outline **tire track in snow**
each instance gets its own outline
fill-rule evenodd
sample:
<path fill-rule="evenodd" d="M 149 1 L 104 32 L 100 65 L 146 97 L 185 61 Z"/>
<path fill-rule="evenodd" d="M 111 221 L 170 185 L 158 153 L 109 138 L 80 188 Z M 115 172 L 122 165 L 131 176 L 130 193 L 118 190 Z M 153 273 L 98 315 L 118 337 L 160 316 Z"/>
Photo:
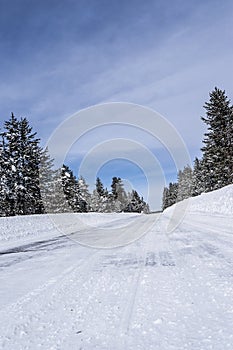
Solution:
<path fill-rule="evenodd" d="M 127 349 L 127 339 L 129 335 L 130 329 L 130 325 L 134 307 L 136 302 L 136 298 L 139 286 L 143 268 L 145 267 L 146 261 L 146 255 L 145 250 L 143 247 L 142 253 L 137 258 L 138 262 L 136 271 L 135 272 L 134 280 L 129 291 L 126 296 L 125 308 L 120 320 L 118 332 L 120 336 L 119 339 L 119 349 Z M 139 243 L 138 248 L 142 247 Z"/>
<path fill-rule="evenodd" d="M 118 332 L 120 336 L 117 349 L 130 349 L 130 339 L 132 331 L 132 321 L 135 316 L 136 311 L 137 307 L 140 307 L 140 300 L 137 298 L 144 284 L 143 276 L 147 273 L 147 269 L 155 268 L 156 269 L 168 268 L 170 270 L 176 265 L 174 260 L 173 255 L 170 249 L 166 249 L 168 246 L 167 242 L 163 247 L 164 249 L 160 251 L 156 245 L 154 238 L 154 231 L 152 230 L 148 234 L 142 241 L 142 245 L 138 245 L 139 250 L 138 255 L 138 264 L 134 279 L 130 289 L 124 298 L 126 298 L 125 309 L 122 315 Z M 152 234 L 152 242 L 150 240 Z"/>
<path fill-rule="evenodd" d="M 178 281 L 179 293 L 183 294 L 183 302 L 187 304 L 187 309 L 190 308 L 189 315 L 189 321 L 186 325 L 185 337 L 183 342 L 186 347 L 196 350 L 201 348 L 210 349 L 215 348 L 216 344 L 221 344 L 221 348 L 227 348 L 232 348 L 232 335 L 227 330 L 226 323 L 232 324 L 233 320 L 232 314 L 233 309 L 228 311 L 225 307 L 225 303 L 224 298 L 232 298 L 233 294 L 232 285 L 232 279 L 233 275 L 228 268 L 228 262 L 223 253 L 217 248 L 207 242 L 211 233 L 202 230 L 201 236 L 195 237 L 189 228 L 198 225 L 189 224 L 181 225 L 174 234 L 181 236 L 179 242 L 183 242 L 184 248 L 187 244 L 186 238 L 182 241 L 182 237 L 187 234 L 191 236 L 188 243 L 192 248 L 189 254 L 180 254 L 180 245 L 178 250 L 177 247 L 178 240 L 170 240 L 171 248 L 177 261 L 179 261 L 180 269 L 173 272 L 177 275 L 176 280 Z M 192 339 L 193 328 L 198 329 L 198 339 Z M 230 274 L 223 276 L 220 271 L 229 271 Z M 207 257 L 203 256 L 203 252 L 207 252 Z M 219 234 L 219 230 L 213 230 Z"/>
<path fill-rule="evenodd" d="M 173 275 L 173 270 L 176 265 L 176 262 L 169 244 L 167 236 L 159 232 L 155 232 L 153 229 L 148 235 L 143 243 L 144 245 L 144 262 L 141 266 L 140 274 L 138 274 L 138 278 L 135 284 L 136 293 L 133 297 L 131 312 L 126 318 L 125 327 L 124 327 L 127 331 L 121 342 L 119 349 L 143 349 L 157 349 L 156 344 L 156 340 L 157 334 L 156 329 L 160 327 L 163 321 L 159 312 L 156 315 L 156 309 L 152 303 L 152 296 L 156 289 L 153 290 L 153 285 L 160 276 L 167 276 Z M 173 283 L 171 284 L 169 279 L 169 284 L 162 284 L 159 286 L 160 294 L 168 294 L 172 295 L 174 291 Z M 154 318 L 152 325 L 148 325 L 147 315 L 149 319 Z M 137 347 L 133 345 L 135 337 L 139 340 Z M 154 276 L 155 280 L 151 280 L 152 276 Z M 163 299 L 161 299 L 159 303 L 163 303 Z M 150 343 L 148 343 L 148 337 L 149 335 Z M 148 315 L 146 310 L 146 309 L 148 309 Z M 153 316 L 151 314 L 153 309 Z M 152 326 L 154 334 L 152 333 Z M 150 341 L 154 338 L 153 342 Z M 166 305 L 162 306 L 166 308 Z"/>
<path fill-rule="evenodd" d="M 0 343 L 1 349 L 7 349 L 12 350 L 13 348 L 22 349 L 26 348 L 31 349 L 35 349 L 37 344 L 29 344 L 32 338 L 28 337 L 28 336 L 33 329 L 39 329 L 39 325 L 43 318 L 53 307 L 58 301 L 58 295 L 65 295 L 59 292 L 63 289 L 64 292 L 64 283 L 66 286 L 66 290 L 69 283 L 70 279 L 76 275 L 78 270 L 85 270 L 95 263 L 93 258 L 98 253 L 95 251 L 90 253 L 88 257 L 86 257 L 67 269 L 60 275 L 50 279 L 50 280 L 18 300 L 1 311 L 2 316 L 6 321 L 3 329 L 0 333 Z M 11 325 L 13 319 L 17 314 L 17 320 L 15 325 Z M 45 299 L 49 294 L 50 298 Z M 43 326 L 40 330 L 43 331 Z M 39 342 L 37 338 L 36 343 Z M 24 345 L 21 344 L 25 341 Z"/>

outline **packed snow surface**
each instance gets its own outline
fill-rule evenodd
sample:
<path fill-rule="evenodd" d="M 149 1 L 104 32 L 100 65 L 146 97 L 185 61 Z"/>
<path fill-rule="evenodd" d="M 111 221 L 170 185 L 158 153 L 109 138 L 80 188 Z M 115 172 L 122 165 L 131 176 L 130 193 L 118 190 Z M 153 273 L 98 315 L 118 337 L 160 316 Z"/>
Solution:
<path fill-rule="evenodd" d="M 90 350 L 94 349 L 103 350 L 141 349 L 162 350 L 222 350 L 233 349 L 233 190 L 233 186 L 228 186 L 223 189 L 194 198 L 177 205 L 179 220 L 174 220 L 175 208 L 168 208 L 162 215 L 92 214 L 70 214 L 58 215 L 54 218 L 50 216 L 39 216 L 7 218 L 0 218 L 1 232 L 0 271 L 0 349 L 32 350 L 36 349 L 57 350 Z M 99 242 L 109 242 L 112 232 L 118 232 L 121 240 L 127 235 L 131 238 L 132 243 L 118 248 L 96 249 L 78 243 L 79 237 L 88 237 L 89 244 Z M 177 224 L 171 233 L 167 228 L 171 219 Z M 180 217 L 180 209 L 186 209 L 185 216 Z M 115 231 L 107 230 L 101 231 L 105 228 L 114 227 Z M 141 238 L 134 240 L 138 235 L 141 231 Z M 81 215 L 81 219 L 77 222 L 77 215 Z M 113 242 L 121 242 L 114 238 Z"/>

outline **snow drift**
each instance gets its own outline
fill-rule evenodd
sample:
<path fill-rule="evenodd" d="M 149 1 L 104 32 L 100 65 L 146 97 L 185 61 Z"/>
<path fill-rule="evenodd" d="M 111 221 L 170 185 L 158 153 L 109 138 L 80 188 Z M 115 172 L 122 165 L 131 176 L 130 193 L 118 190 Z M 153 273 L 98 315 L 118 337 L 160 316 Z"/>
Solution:
<path fill-rule="evenodd" d="M 75 231 L 79 231 L 88 226 L 93 228 L 108 224 L 116 226 L 118 221 L 124 217 L 128 219 L 133 218 L 141 214 L 134 213 L 66 213 L 62 214 L 50 214 L 30 215 L 10 217 L 0 217 L 0 244 L 5 247 L 7 242 L 13 243 L 15 241 L 22 240 L 30 242 L 36 240 L 56 237 L 65 233 L 68 234 Z"/>
<path fill-rule="evenodd" d="M 170 216 L 176 207 L 182 207 L 186 209 L 187 213 L 196 213 L 220 215 L 229 216 L 233 216 L 233 185 L 229 185 L 220 189 L 219 189 L 212 192 L 204 193 L 196 197 L 192 197 L 184 200 L 184 201 L 177 203 L 170 207 L 164 210 L 164 214 Z"/>

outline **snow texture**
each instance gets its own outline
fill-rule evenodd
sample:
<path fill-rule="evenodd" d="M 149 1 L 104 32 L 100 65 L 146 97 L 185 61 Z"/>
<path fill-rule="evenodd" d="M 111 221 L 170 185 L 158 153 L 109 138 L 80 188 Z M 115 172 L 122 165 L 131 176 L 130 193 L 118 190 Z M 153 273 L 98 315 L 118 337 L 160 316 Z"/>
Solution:
<path fill-rule="evenodd" d="M 143 237 L 124 247 L 112 249 L 94 249 L 83 246 L 65 236 L 59 235 L 48 216 L 39 216 L 8 218 L 0 218 L 2 237 L 0 256 L 0 348 L 4 350 L 68 350 L 72 349 L 83 350 L 181 350 L 233 350 L 233 252 L 233 226 L 232 205 L 233 185 L 214 192 L 190 199 L 190 205 L 183 220 L 172 233 L 166 234 L 171 208 L 161 215 L 157 214 L 131 216 L 123 214 L 88 214 L 85 218 L 96 226 L 119 224 L 119 235 L 123 234 L 120 226 L 133 221 L 128 227 L 128 235 L 133 234 L 136 226 L 141 227 L 149 222 L 150 230 Z M 65 214 L 60 216 L 72 232 L 74 228 L 74 214 Z M 95 235 L 95 228 L 90 226 L 84 233 Z M 11 248 L 6 248 L 5 244 L 11 244 Z"/>

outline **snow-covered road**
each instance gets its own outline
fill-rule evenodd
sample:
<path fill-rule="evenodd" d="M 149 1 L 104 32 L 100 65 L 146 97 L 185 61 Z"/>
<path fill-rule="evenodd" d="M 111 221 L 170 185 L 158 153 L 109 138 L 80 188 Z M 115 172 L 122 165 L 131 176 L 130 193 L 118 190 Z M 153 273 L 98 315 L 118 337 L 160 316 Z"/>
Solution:
<path fill-rule="evenodd" d="M 64 350 L 68 349 L 103 350 L 141 349 L 166 350 L 177 349 L 218 350 L 233 349 L 233 237 L 232 233 L 233 221 L 232 216 L 188 213 L 183 221 L 174 232 L 167 234 L 165 228 L 169 217 L 162 215 L 158 221 L 156 215 L 140 215 L 134 219 L 134 227 L 148 223 L 149 232 L 140 239 L 129 245 L 111 249 L 94 249 L 80 245 L 74 240 L 61 236 L 43 239 L 39 242 L 31 242 L 19 241 L 18 247 L 2 248 L 0 258 L 0 348 L 14 350 L 29 349 Z M 119 220 L 128 222 L 129 217 L 125 216 Z M 133 234 L 129 224 L 128 233 Z"/>

